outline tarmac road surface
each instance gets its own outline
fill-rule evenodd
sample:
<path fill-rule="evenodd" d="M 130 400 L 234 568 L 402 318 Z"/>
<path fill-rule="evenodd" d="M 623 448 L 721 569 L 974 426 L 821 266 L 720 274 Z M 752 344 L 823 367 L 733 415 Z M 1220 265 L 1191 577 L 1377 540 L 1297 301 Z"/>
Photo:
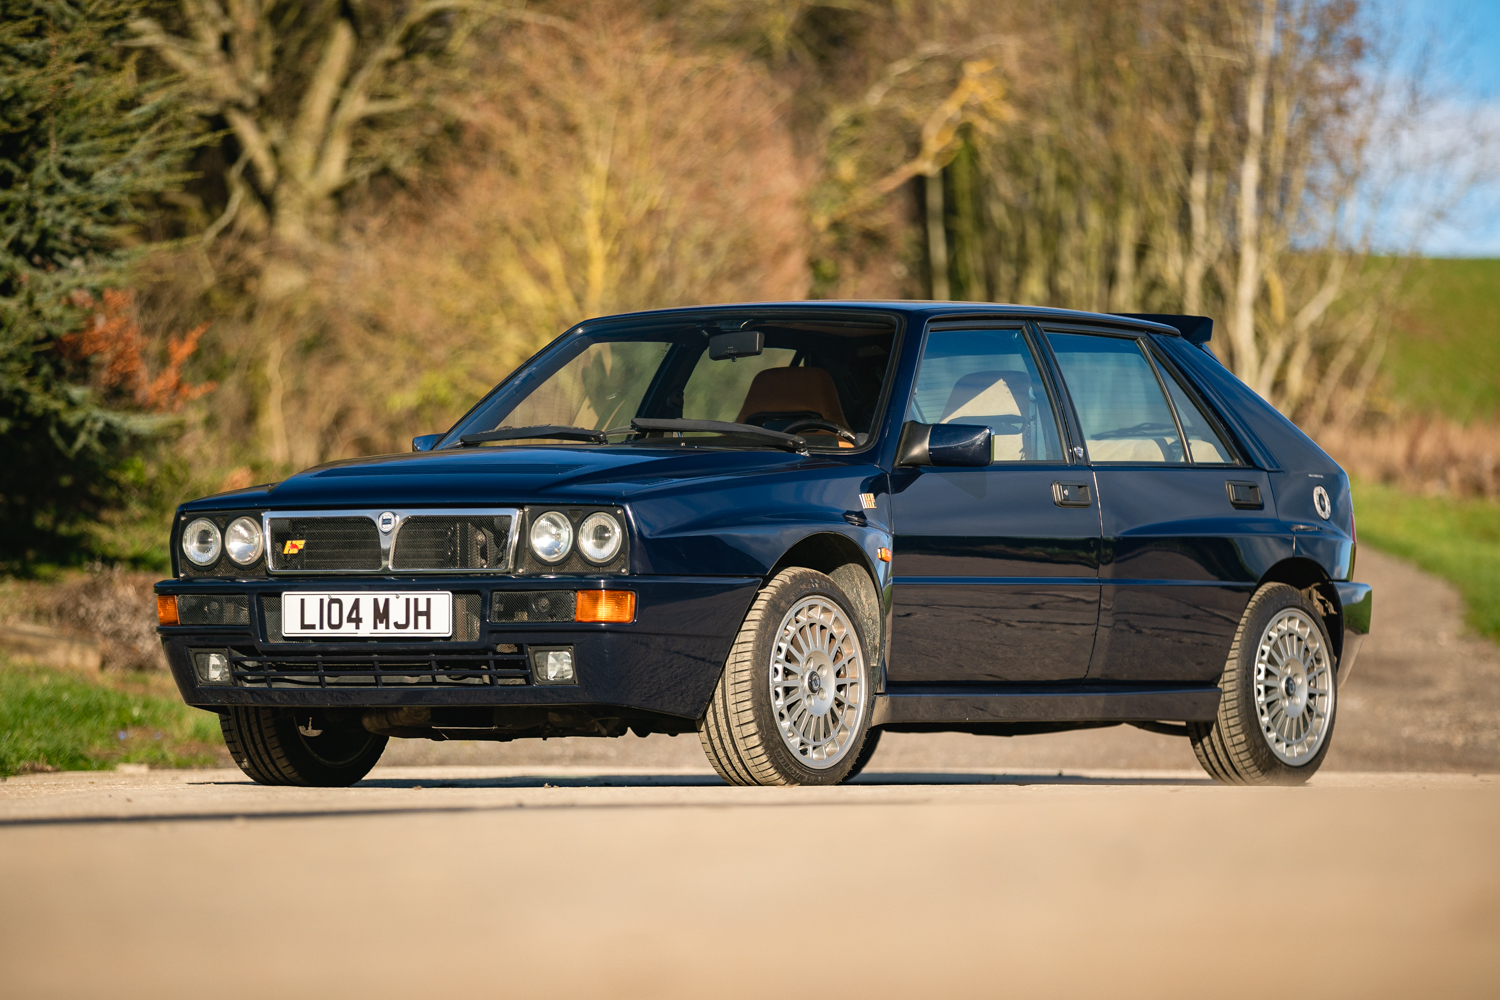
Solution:
<path fill-rule="evenodd" d="M 1264 997 L 1500 996 L 1500 776 L 1324 773 L 1303 789 L 1216 788 L 1198 772 L 881 771 L 832 789 L 729 788 L 702 770 L 511 767 L 380 768 L 354 789 L 257 788 L 235 771 L 33 775 L 0 783 L 0 997 L 675 997 L 838 998 L 955 996 Z"/>

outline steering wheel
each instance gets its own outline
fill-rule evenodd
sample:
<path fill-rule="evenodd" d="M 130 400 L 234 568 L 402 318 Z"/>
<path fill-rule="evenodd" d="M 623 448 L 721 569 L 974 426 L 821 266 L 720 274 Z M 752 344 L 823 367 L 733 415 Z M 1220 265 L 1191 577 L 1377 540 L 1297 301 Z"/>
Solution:
<path fill-rule="evenodd" d="M 794 434 L 804 429 L 815 429 L 827 431 L 836 435 L 839 439 L 852 444 L 857 444 L 856 436 L 850 431 L 833 422 L 820 419 L 800 419 L 783 428 L 783 433 Z"/>

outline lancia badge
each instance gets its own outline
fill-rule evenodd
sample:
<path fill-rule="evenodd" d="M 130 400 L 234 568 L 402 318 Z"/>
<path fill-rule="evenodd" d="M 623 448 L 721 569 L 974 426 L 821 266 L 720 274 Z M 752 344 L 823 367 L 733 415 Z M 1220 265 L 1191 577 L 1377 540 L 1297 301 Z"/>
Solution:
<path fill-rule="evenodd" d="M 384 534 L 389 534 L 394 528 L 396 521 L 396 515 L 392 512 L 387 511 L 380 514 L 377 521 L 380 532 Z"/>
<path fill-rule="evenodd" d="M 1331 517 L 1332 509 L 1331 500 L 1327 490 L 1320 484 L 1313 489 L 1313 499 L 1315 510 L 1322 519 L 1327 520 Z"/>

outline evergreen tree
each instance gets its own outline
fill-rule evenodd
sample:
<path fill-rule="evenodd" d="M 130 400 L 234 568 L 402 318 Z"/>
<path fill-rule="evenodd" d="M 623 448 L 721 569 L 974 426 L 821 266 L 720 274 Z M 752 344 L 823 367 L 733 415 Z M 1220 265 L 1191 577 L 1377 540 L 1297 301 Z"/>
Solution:
<path fill-rule="evenodd" d="M 193 134 L 191 118 L 171 87 L 136 76 L 137 51 L 121 45 L 131 37 L 126 24 L 140 9 L 126 0 L 0 0 L 0 567 L 17 570 L 36 560 L 55 561 L 78 555 L 80 526 L 108 504 L 117 473 L 146 442 L 157 421 L 90 388 L 90 358 L 70 345 L 106 289 L 121 286 L 143 210 L 153 196 L 180 183 L 179 167 Z"/>

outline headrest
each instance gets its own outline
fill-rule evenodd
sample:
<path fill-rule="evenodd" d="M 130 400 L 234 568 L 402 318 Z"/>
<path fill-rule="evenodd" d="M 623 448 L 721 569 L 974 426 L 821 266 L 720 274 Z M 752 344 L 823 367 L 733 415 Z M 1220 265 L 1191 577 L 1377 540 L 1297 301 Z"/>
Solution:
<path fill-rule="evenodd" d="M 748 417 L 762 413 L 815 413 L 822 419 L 848 428 L 833 380 L 825 369 L 808 367 L 784 367 L 763 370 L 754 377 L 735 422 L 744 422 Z"/>
<path fill-rule="evenodd" d="M 983 418 L 1001 416 L 1025 416 L 1029 406 L 1029 375 L 1018 371 L 988 371 L 966 374 L 954 385 L 939 423 L 961 422 L 966 419 L 984 423 Z"/>

